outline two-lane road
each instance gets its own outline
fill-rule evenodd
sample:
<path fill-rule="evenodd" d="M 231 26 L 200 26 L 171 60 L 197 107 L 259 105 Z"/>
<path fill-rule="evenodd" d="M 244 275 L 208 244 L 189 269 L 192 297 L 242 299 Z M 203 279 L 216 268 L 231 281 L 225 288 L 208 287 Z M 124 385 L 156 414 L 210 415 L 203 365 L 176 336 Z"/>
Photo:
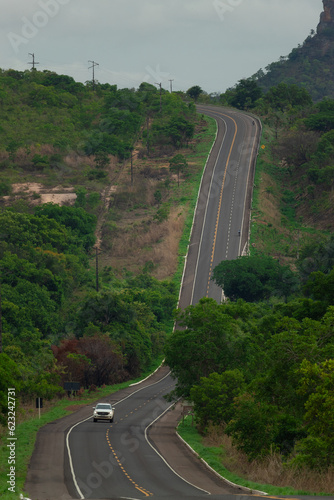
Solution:
<path fill-rule="evenodd" d="M 115 408 L 115 417 L 113 423 L 101 421 L 94 423 L 91 416 L 77 423 L 68 430 L 66 440 L 68 456 L 68 489 L 74 498 L 99 499 L 122 498 L 143 499 L 153 496 L 157 498 L 169 497 L 174 499 L 207 497 L 211 490 L 224 494 L 231 493 L 232 488 L 207 473 L 205 480 L 207 490 L 184 480 L 168 465 L 149 440 L 148 430 L 152 423 L 164 414 L 170 405 L 164 398 L 175 386 L 175 382 L 167 372 L 161 379 L 148 386 L 140 388 L 124 398 L 114 402 Z M 192 466 L 196 471 L 196 459 L 192 456 Z M 198 483 L 196 473 L 194 481 Z"/>
<path fill-rule="evenodd" d="M 213 270 L 221 261 L 234 259 L 246 252 L 248 243 L 250 198 L 255 162 L 258 150 L 260 131 L 260 126 L 258 121 L 247 115 L 215 107 L 198 106 L 198 111 L 215 119 L 217 123 L 217 137 L 204 173 L 200 190 L 180 297 L 179 308 L 184 308 L 191 304 L 195 304 L 203 297 L 211 297 L 221 303 L 222 297 L 222 290 L 214 284 L 211 278 Z"/>

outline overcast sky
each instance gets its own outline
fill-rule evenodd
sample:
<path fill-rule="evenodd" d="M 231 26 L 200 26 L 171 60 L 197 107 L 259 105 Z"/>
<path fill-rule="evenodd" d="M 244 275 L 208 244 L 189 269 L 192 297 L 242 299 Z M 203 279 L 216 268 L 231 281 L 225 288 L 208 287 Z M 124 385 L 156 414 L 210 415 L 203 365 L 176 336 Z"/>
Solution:
<path fill-rule="evenodd" d="M 172 79 L 173 90 L 185 90 L 194 85 L 199 85 L 207 92 L 223 92 L 242 78 L 251 76 L 258 70 L 286 55 L 309 35 L 311 29 L 316 29 L 323 7 L 322 0 L 0 0 L 1 13 L 0 22 L 0 69 L 12 68 L 23 71 L 32 66 L 27 63 L 33 60 L 29 53 L 34 54 L 39 70 L 49 70 L 72 76 L 78 81 L 84 82 L 92 78 L 91 60 L 99 64 L 95 69 L 95 77 L 101 83 L 117 84 L 119 88 L 137 88 L 141 82 L 160 83 L 168 90 Z"/>

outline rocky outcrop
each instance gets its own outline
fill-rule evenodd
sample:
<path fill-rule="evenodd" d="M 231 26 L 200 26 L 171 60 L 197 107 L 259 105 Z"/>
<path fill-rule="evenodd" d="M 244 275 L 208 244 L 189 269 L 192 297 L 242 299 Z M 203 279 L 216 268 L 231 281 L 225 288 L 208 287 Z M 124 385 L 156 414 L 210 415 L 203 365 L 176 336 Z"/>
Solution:
<path fill-rule="evenodd" d="M 327 34 L 325 33 L 329 31 L 334 30 L 334 0 L 323 0 L 324 10 L 321 14 L 319 24 L 317 28 L 317 33 L 318 35 L 322 35 Z"/>
<path fill-rule="evenodd" d="M 320 20 L 316 32 L 312 32 L 301 45 L 293 49 L 287 57 L 266 67 L 266 73 L 260 71 L 256 76 L 259 86 L 265 91 L 274 86 L 283 83 L 300 85 L 309 92 L 314 101 L 319 101 L 326 97 L 334 100 L 334 0 L 323 0 L 323 11 L 320 16 Z"/>

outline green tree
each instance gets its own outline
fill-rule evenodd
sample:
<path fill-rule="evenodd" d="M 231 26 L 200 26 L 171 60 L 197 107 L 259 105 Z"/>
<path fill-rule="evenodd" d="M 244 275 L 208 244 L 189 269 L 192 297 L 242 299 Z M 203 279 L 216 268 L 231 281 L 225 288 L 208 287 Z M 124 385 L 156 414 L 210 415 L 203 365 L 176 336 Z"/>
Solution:
<path fill-rule="evenodd" d="M 330 273 L 334 266 L 334 235 L 332 234 L 327 238 L 320 238 L 317 244 L 313 243 L 304 246 L 301 251 L 299 261 L 297 261 L 298 270 L 304 283 L 309 279 L 312 272 L 321 272 L 325 274 Z"/>
<path fill-rule="evenodd" d="M 304 120 L 305 126 L 312 130 L 328 132 L 334 128 L 334 99 L 325 98 L 318 103 L 313 113 Z"/>
<path fill-rule="evenodd" d="M 239 257 L 238 259 L 230 261 L 223 261 L 213 270 L 213 279 L 218 286 L 222 287 L 226 296 L 233 300 L 240 298 L 245 300 L 251 302 L 267 299 L 272 295 L 285 297 L 298 290 L 298 280 L 296 276 L 287 266 L 281 266 L 278 261 L 268 256 L 254 256 L 250 257 Z"/>
<path fill-rule="evenodd" d="M 312 105 L 312 99 L 308 91 L 297 85 L 293 84 L 280 83 L 279 85 L 270 88 L 264 98 L 265 100 L 272 108 L 282 112 L 284 112 L 290 107 L 304 108 Z"/>
<path fill-rule="evenodd" d="M 298 444 L 297 448 L 299 454 L 294 462 L 298 464 L 306 464 L 309 468 L 325 469 L 334 464 L 334 359 L 329 359 L 319 364 L 315 364 L 305 359 L 302 363 L 300 368 L 300 372 L 302 376 L 299 388 L 299 393 L 307 396 L 307 400 L 305 404 L 305 414 L 304 418 L 308 435 L 305 439 L 301 440 Z"/>
<path fill-rule="evenodd" d="M 177 173 L 178 181 L 178 185 L 179 187 L 180 174 L 185 172 L 188 166 L 188 164 L 186 158 L 181 154 L 177 154 L 177 155 L 173 157 L 170 161 L 169 167 L 171 172 Z"/>
<path fill-rule="evenodd" d="M 96 152 L 94 160 L 96 168 L 101 169 L 107 168 L 110 164 L 110 159 L 108 153 L 107 153 L 104 151 L 99 151 L 97 152 Z"/>
<path fill-rule="evenodd" d="M 249 109 L 255 106 L 256 101 L 262 97 L 263 93 L 261 89 L 258 85 L 256 81 L 251 78 L 240 80 L 236 86 L 233 90 L 229 99 L 229 103 L 233 106 L 237 108 L 242 110 Z"/>
<path fill-rule="evenodd" d="M 206 377 L 202 377 L 199 384 L 192 387 L 190 393 L 190 397 L 194 404 L 194 409 L 199 425 L 203 428 L 210 422 L 217 425 L 229 422 L 233 415 L 233 410 L 234 398 L 240 395 L 243 391 L 245 384 L 243 375 L 238 369 L 225 371 L 221 374 L 213 373 Z"/>
<path fill-rule="evenodd" d="M 194 124 L 182 116 L 173 116 L 169 121 L 166 126 L 162 130 L 167 136 L 171 141 L 175 148 L 181 147 L 184 143 L 188 143 L 189 139 L 193 138 L 194 130 Z"/>
<path fill-rule="evenodd" d="M 188 307 L 185 311 L 179 311 L 177 317 L 178 328 L 186 328 L 181 330 L 176 329 L 166 343 L 165 351 L 166 357 L 166 362 L 171 369 L 173 376 L 178 379 L 176 393 L 188 397 L 192 386 L 200 382 L 201 377 L 207 377 L 214 372 L 221 373 L 228 369 L 237 368 L 238 361 L 245 356 L 243 345 L 244 334 L 240 331 L 238 322 L 224 312 L 224 308 L 212 299 L 201 299 L 197 305 Z"/>
<path fill-rule="evenodd" d="M 4 426 L 6 426 L 8 422 L 7 420 L 8 410 L 9 404 L 10 402 L 8 398 L 9 396 L 13 397 L 13 393 L 9 395 L 9 389 L 13 389 L 15 394 L 13 404 L 15 409 L 15 404 L 16 398 L 19 394 L 22 385 L 21 376 L 19 369 L 16 363 L 6 354 L 2 352 L 0 355 L 0 423 Z"/>
<path fill-rule="evenodd" d="M 75 329 L 76 335 L 79 339 L 87 326 L 91 324 L 97 327 L 97 329 L 103 333 L 107 333 L 112 340 L 122 346 L 122 353 L 126 358 L 128 362 L 124 366 L 132 376 L 136 376 L 151 362 L 152 348 L 151 330 L 142 318 L 149 317 L 149 311 L 146 306 L 145 313 L 142 312 L 143 304 L 130 301 L 126 292 L 121 293 L 105 291 L 98 294 L 92 293 L 85 298 L 77 315 L 77 323 Z"/>
<path fill-rule="evenodd" d="M 305 295 L 312 297 L 312 299 L 321 301 L 325 307 L 334 304 L 334 268 L 327 274 L 322 273 L 324 272 L 319 271 L 311 273 L 308 280 L 305 285 L 303 289 Z"/>
<path fill-rule="evenodd" d="M 10 140 L 6 148 L 6 150 L 9 154 L 9 157 L 11 161 L 15 161 L 16 155 L 19 148 L 21 144 L 16 140 Z"/>
<path fill-rule="evenodd" d="M 261 402 L 256 400 L 253 395 L 246 393 L 236 398 L 233 417 L 226 427 L 225 432 L 233 438 L 233 442 L 239 450 L 242 450 L 247 456 L 251 460 L 262 458 L 267 455 L 272 451 L 278 451 L 275 445 L 275 441 L 278 431 L 278 409 L 273 405 Z"/>
<path fill-rule="evenodd" d="M 93 237 L 95 228 L 96 222 L 96 216 L 88 213 L 80 206 L 86 203 L 82 200 L 86 200 L 86 190 L 77 190 L 79 200 L 78 205 L 73 207 L 67 206 L 61 206 L 51 203 L 43 204 L 42 206 L 36 207 L 35 214 L 41 217 L 43 216 L 56 221 L 61 225 L 63 225 L 70 229 L 73 233 L 78 235 L 82 238 L 86 236 Z M 93 238 L 92 243 L 94 242 L 94 238 Z"/>
<path fill-rule="evenodd" d="M 203 92 L 202 88 L 200 86 L 196 85 L 197 86 L 193 86 L 187 90 L 187 94 L 190 98 L 194 99 L 195 103 L 197 101 L 199 97 Z"/>

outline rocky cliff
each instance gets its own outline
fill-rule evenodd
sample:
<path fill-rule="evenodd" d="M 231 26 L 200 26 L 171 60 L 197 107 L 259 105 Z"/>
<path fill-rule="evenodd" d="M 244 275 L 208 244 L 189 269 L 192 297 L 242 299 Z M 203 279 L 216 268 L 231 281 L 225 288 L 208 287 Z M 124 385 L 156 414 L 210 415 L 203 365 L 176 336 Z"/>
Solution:
<path fill-rule="evenodd" d="M 322 35 L 324 33 L 330 28 L 334 26 L 334 0 L 323 0 L 324 10 L 321 15 L 320 18 L 320 22 L 317 28 L 317 33 L 318 35 Z"/>
<path fill-rule="evenodd" d="M 298 48 L 294 48 L 287 57 L 281 57 L 279 61 L 271 64 L 264 69 L 267 71 L 260 70 L 255 76 L 259 84 L 265 91 L 281 82 L 297 84 L 307 89 L 315 101 L 321 100 L 325 97 L 334 99 L 334 0 L 323 0 L 323 11 L 320 16 L 320 20 L 316 32 L 311 33 L 302 44 Z"/>

